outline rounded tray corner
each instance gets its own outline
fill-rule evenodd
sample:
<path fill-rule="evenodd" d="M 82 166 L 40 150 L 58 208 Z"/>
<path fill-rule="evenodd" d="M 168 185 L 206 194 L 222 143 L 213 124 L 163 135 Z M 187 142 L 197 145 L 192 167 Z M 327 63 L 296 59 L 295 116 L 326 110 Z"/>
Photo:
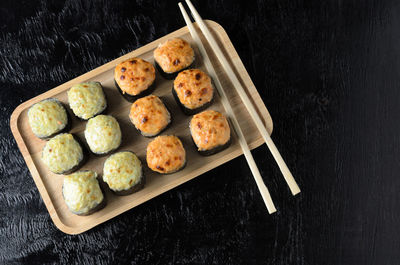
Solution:
<path fill-rule="evenodd" d="M 56 87 L 17 106 L 10 118 L 10 126 L 14 136 L 53 222 L 59 230 L 66 234 L 75 235 L 86 231 L 136 206 L 210 170 L 242 154 L 239 144 L 236 140 L 228 149 L 212 156 L 199 158 L 195 148 L 187 148 L 191 165 L 182 171 L 160 178 L 154 175 L 142 193 L 133 194 L 128 197 L 111 198 L 115 202 L 110 204 L 89 221 L 84 221 L 67 210 L 59 192 L 61 185 L 60 179 L 53 181 L 51 172 L 47 171 L 46 167 L 41 166 L 40 153 L 42 143 L 36 142 L 27 125 L 26 116 L 20 115 L 31 105 L 45 98 L 54 96 L 66 100 L 66 92 L 70 87 L 72 83 L 82 82 L 86 80 L 98 80 L 103 82 L 102 77 L 106 83 L 106 94 L 110 93 L 111 97 L 107 97 L 114 109 L 109 112 L 118 113 L 119 116 L 124 115 L 121 111 L 128 111 L 130 104 L 126 103 L 113 86 L 113 76 L 111 72 L 117 63 L 130 57 L 143 56 L 144 59 L 157 46 L 161 39 L 174 37 L 191 38 L 186 26 L 175 31 L 84 74 Z M 248 89 L 255 105 L 266 125 L 268 131 L 272 134 L 273 126 L 272 118 L 264 104 L 223 27 L 215 21 L 207 20 L 211 28 L 217 33 L 219 42 L 223 45 L 235 66 L 239 76 Z M 247 110 L 239 103 L 236 107 L 242 117 L 244 129 L 247 130 L 250 144 L 253 148 L 262 144 L 263 140 L 251 122 L 247 122 L 248 118 Z M 127 144 L 132 150 L 142 152 L 141 148 L 146 145 L 148 140 L 140 138 L 141 141 L 125 141 L 125 148 Z M 188 119 L 178 110 L 178 106 L 173 105 L 175 109 L 174 123 L 182 118 L 181 124 Z M 133 128 L 127 126 L 131 123 L 119 120 L 121 127 L 127 129 L 134 134 L 140 134 Z M 82 133 L 84 128 L 82 124 L 74 121 L 73 133 Z M 93 160 L 91 165 L 87 164 L 83 167 L 92 167 L 100 172 L 100 160 Z M 155 94 L 159 95 L 170 89 L 170 83 L 167 87 L 161 87 L 162 92 L 156 90 Z M 175 131 L 188 127 L 186 122 L 184 125 L 175 126 Z M 190 137 L 180 130 L 177 135 L 181 137 Z M 221 108 L 221 103 L 213 104 L 217 110 Z M 229 98 L 237 98 L 232 93 Z M 170 97 L 171 102 L 175 101 Z"/>

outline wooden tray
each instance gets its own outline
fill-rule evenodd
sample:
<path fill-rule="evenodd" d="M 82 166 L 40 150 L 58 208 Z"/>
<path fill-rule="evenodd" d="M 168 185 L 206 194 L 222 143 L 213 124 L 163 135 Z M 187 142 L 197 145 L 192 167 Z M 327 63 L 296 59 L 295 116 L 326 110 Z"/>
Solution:
<path fill-rule="evenodd" d="M 128 116 L 131 104 L 121 96 L 114 85 L 113 76 L 114 67 L 122 61 L 132 57 L 140 57 L 153 63 L 152 52 L 159 44 L 170 38 L 179 37 L 188 40 L 195 49 L 196 63 L 195 67 L 206 70 L 186 26 L 178 30 L 76 78 L 23 103 L 17 107 L 11 116 L 10 125 L 13 134 L 52 219 L 56 226 L 62 231 L 69 234 L 79 234 L 177 186 L 242 154 L 236 135 L 232 133 L 232 145 L 224 151 L 209 157 L 200 156 L 191 141 L 188 126 L 191 116 L 184 116 L 176 104 L 171 94 L 172 81 L 166 80 L 156 73 L 156 89 L 153 93 L 163 98 L 173 117 L 173 121 L 169 129 L 161 134 L 165 135 L 176 134 L 182 141 L 187 153 L 187 166 L 181 171 L 168 175 L 160 175 L 147 168 L 145 160 L 146 146 L 151 139 L 143 137 L 130 122 Z M 49 97 L 54 97 L 67 104 L 67 91 L 73 84 L 89 80 L 101 82 L 107 96 L 109 108 L 107 114 L 113 115 L 119 121 L 122 132 L 122 144 L 118 150 L 130 150 L 135 152 L 142 161 L 147 181 L 145 188 L 138 192 L 128 196 L 116 196 L 106 189 L 107 207 L 89 216 L 82 217 L 72 214 L 68 209 L 62 197 L 62 189 L 63 176 L 51 173 L 43 163 L 40 158 L 45 141 L 41 140 L 34 136 L 28 124 L 27 111 L 32 104 Z M 254 103 L 269 132 L 272 133 L 272 120 L 264 104 L 224 29 L 214 21 L 205 21 L 219 43 Z M 229 92 L 229 99 L 239 120 L 246 139 L 252 149 L 262 144 L 263 140 L 250 116 L 207 43 L 205 42 L 207 50 L 219 76 L 224 89 Z M 82 169 L 91 169 L 96 171 L 101 175 L 104 161 L 107 157 L 99 157 L 91 156 Z M 72 117 L 72 132 L 84 141 L 83 131 L 86 123 L 75 118 L 70 109 L 68 109 Z M 215 100 L 210 108 L 225 112 L 217 94 Z"/>

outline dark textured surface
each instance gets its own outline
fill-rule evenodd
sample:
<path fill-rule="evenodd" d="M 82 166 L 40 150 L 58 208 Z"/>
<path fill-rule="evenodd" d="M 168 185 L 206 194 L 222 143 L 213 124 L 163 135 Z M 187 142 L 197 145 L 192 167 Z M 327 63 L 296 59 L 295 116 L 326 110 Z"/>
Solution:
<path fill-rule="evenodd" d="M 399 2 L 395 0 L 325 1 L 310 0 L 224 1 L 193 1 L 203 17 L 217 21 L 226 29 L 274 120 L 274 140 L 303 190 L 299 197 L 291 197 L 277 167 L 265 146 L 252 151 L 279 212 L 269 216 L 243 157 L 236 159 L 101 225 L 81 235 L 70 236 L 58 231 L 52 223 L 9 129 L 9 116 L 18 104 L 185 25 L 175 1 L 14 1 L 0 2 L 0 134 L 1 140 L 0 178 L 0 264 L 54 264 L 242 264 L 398 264 L 400 257 L 400 192 L 399 163 L 400 35 Z"/>

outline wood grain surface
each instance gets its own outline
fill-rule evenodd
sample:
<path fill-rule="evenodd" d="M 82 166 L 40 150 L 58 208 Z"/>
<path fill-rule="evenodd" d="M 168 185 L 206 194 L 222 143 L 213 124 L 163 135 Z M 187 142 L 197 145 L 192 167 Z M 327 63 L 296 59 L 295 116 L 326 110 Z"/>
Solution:
<path fill-rule="evenodd" d="M 223 151 L 211 156 L 205 157 L 199 154 L 192 142 L 188 126 L 192 116 L 184 115 L 175 102 L 171 90 L 173 86 L 173 80 L 166 80 L 157 73 L 155 83 L 157 88 L 153 93 L 161 98 L 171 112 L 172 124 L 160 135 L 176 135 L 183 141 L 186 152 L 186 167 L 175 174 L 160 175 L 146 167 L 146 148 L 149 142 L 154 139 L 143 137 L 132 124 L 129 118 L 129 114 L 132 103 L 125 100 L 118 91 L 114 83 L 114 69 L 116 65 L 130 58 L 139 57 L 149 62 L 154 62 L 153 51 L 160 44 L 169 39 L 178 37 L 187 40 L 192 46 L 196 47 L 186 26 L 121 57 L 63 84 L 19 105 L 10 117 L 10 124 L 12 132 L 53 221 L 60 230 L 69 234 L 77 234 L 83 232 L 187 181 L 232 159 L 243 153 L 234 132 L 232 135 L 232 143 L 230 147 Z M 116 196 L 103 184 L 107 203 L 106 207 L 88 216 L 79 216 L 72 213 L 65 204 L 62 194 L 63 176 L 52 173 L 41 159 L 41 154 L 46 141 L 40 139 L 35 136 L 29 126 L 27 111 L 32 105 L 46 98 L 56 98 L 68 106 L 67 92 L 72 85 L 88 81 L 97 81 L 101 83 L 104 89 L 108 103 L 107 114 L 111 115 L 117 119 L 120 125 L 123 137 L 121 145 L 115 152 L 123 150 L 128 150 L 136 153 L 142 162 L 146 183 L 143 189 L 129 196 Z M 258 112 L 263 118 L 264 125 L 272 134 L 272 120 L 267 110 L 223 28 L 218 24 L 212 21 L 205 21 L 218 39 L 220 45 L 235 68 L 239 77 L 246 88 L 248 94 L 252 99 Z M 220 64 L 212 57 L 221 83 L 231 103 L 250 148 L 254 148 L 262 144 L 263 140 L 249 113 L 232 86 L 229 77 L 224 73 Z M 81 169 L 97 171 L 101 176 L 104 162 L 110 155 L 100 157 L 91 154 L 89 159 Z M 86 144 L 84 133 L 86 123 L 73 116 L 72 110 L 68 109 L 69 113 L 72 118 L 72 128 L 70 132 L 79 137 L 82 143 Z M 216 91 L 213 104 L 208 108 L 226 113 Z M 195 68 L 201 69 L 206 72 L 201 56 L 195 48 Z M 209 54 L 214 55 L 210 46 L 208 46 Z"/>
<path fill-rule="evenodd" d="M 400 258 L 400 167 L 399 106 L 400 92 L 400 6 L 398 0 L 279 0 L 192 0 L 203 18 L 216 21 L 224 27 L 274 121 L 273 139 L 302 189 L 299 198 L 292 197 L 265 145 L 251 151 L 279 210 L 276 215 L 268 215 L 244 158 L 239 157 L 140 205 L 82 234 L 73 236 L 65 234 L 54 226 L 10 130 L 9 117 L 19 104 L 184 26 L 176 1 L 102 0 L 57 1 L 47 0 L 15 1 L 1 0 L 0 9 L 0 264 L 187 264 L 360 265 L 398 265 Z"/>

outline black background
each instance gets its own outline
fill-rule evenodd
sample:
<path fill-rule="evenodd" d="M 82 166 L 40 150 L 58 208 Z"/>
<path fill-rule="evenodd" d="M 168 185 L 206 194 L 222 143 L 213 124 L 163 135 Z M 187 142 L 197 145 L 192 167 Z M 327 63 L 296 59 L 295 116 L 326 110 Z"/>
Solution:
<path fill-rule="evenodd" d="M 218 22 L 225 28 L 274 120 L 273 138 L 302 189 L 300 196 L 292 197 L 265 145 L 252 152 L 279 211 L 275 215 L 268 214 L 243 156 L 205 174 L 80 235 L 70 236 L 58 231 L 52 222 L 9 129 L 9 117 L 16 106 L 29 99 L 183 26 L 184 22 L 175 1 L 27 1 L 1 1 L 0 8 L 0 138 L 0 263 L 129 264 L 398 264 L 400 257 L 400 213 L 399 139 L 400 3 L 395 0 L 327 1 L 311 0 L 225 1 L 221 0 L 193 1 L 202 17 Z"/>

